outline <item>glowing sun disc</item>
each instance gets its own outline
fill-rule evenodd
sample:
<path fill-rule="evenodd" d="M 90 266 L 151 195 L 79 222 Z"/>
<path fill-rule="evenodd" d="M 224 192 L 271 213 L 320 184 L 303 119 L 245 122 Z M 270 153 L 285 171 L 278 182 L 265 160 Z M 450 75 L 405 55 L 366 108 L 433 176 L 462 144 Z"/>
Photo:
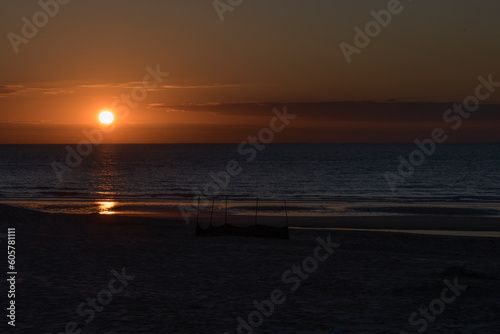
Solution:
<path fill-rule="evenodd" d="M 110 124 L 112 123 L 114 119 L 114 115 L 110 112 L 108 111 L 104 111 L 100 113 L 99 118 L 100 122 L 104 124 Z"/>

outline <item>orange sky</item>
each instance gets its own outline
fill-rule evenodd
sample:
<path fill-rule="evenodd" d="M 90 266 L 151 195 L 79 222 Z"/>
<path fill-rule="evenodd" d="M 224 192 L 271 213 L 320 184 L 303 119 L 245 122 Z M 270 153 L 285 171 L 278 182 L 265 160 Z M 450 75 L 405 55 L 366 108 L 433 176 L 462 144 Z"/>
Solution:
<path fill-rule="evenodd" d="M 299 117 L 275 140 L 285 142 L 410 141 L 429 132 L 442 123 L 442 115 L 452 102 L 460 102 L 475 91 L 479 76 L 491 74 L 500 81 L 499 44 L 495 42 L 500 25 L 495 14 L 500 8 L 499 2 L 487 0 L 476 3 L 460 0 L 402 2 L 405 9 L 348 64 L 339 47 L 340 42 L 353 43 L 355 26 L 362 26 L 373 18 L 369 13 L 387 8 L 387 1 L 319 1 L 277 0 L 268 2 L 244 1 L 221 21 L 210 1 L 182 1 L 86 0 L 60 5 L 59 12 L 26 44 L 20 45 L 17 55 L 8 38 L 2 39 L 0 90 L 0 143 L 71 143 L 81 141 L 81 131 L 98 127 L 97 118 L 99 111 L 117 109 L 116 100 L 142 86 L 148 66 L 168 73 L 156 87 L 147 90 L 144 99 L 130 106 L 128 115 L 117 120 L 115 131 L 106 136 L 105 142 L 239 142 L 268 124 L 274 107 L 281 108 L 285 105 Z M 497 141 L 498 108 L 491 104 L 470 118 L 453 138 L 458 141 Z M 23 17 L 31 18 L 41 9 L 37 1 L 0 3 L 1 14 L 0 27 L 5 37 L 10 33 L 22 34 Z M 500 102 L 500 92 L 495 92 L 485 103 Z"/>

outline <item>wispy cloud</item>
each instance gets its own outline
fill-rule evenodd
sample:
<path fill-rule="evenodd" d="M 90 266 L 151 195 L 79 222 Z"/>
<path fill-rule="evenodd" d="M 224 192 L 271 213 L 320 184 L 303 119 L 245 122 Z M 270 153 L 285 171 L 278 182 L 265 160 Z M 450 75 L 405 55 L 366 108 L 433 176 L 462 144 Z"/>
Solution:
<path fill-rule="evenodd" d="M 98 83 L 79 84 L 71 83 L 72 84 L 66 83 L 60 86 L 52 85 L 49 83 L 25 84 L 21 85 L 0 85 L 0 97 L 4 97 L 10 95 L 18 95 L 38 93 L 46 95 L 50 95 L 71 94 L 83 89 L 131 89 L 143 86 L 143 82 L 131 81 L 132 82 Z M 175 84 L 171 85 L 165 85 L 152 89 L 147 89 L 151 91 L 160 91 L 172 89 L 211 89 L 220 88 L 235 87 L 238 85 L 226 84 Z"/>
<path fill-rule="evenodd" d="M 8 95 L 22 95 L 26 94 L 39 93 L 49 95 L 54 95 L 74 93 L 74 90 L 70 88 L 66 88 L 52 87 L 54 88 L 32 86 L 22 85 L 2 85 L 0 88 L 0 97 L 4 97 Z"/>
<path fill-rule="evenodd" d="M 65 89 L 54 88 L 50 89 L 45 89 L 43 92 L 43 94 L 50 95 L 70 94 L 76 92 L 72 89 Z"/>
<path fill-rule="evenodd" d="M 169 85 L 163 85 L 153 90 L 166 89 L 200 89 L 217 88 L 238 87 L 238 85 L 230 84 L 173 84 Z M 77 87 L 84 88 L 130 88 L 130 89 L 143 86 L 143 82 L 128 82 L 124 83 L 106 83 L 88 84 L 80 85 Z"/>
<path fill-rule="evenodd" d="M 179 84 L 175 85 L 166 85 L 160 86 L 161 88 L 170 89 L 193 89 L 212 88 L 223 88 L 234 87 L 238 87 L 241 85 L 229 84 Z"/>
<path fill-rule="evenodd" d="M 143 82 L 127 82 L 125 83 L 103 83 L 89 84 L 79 85 L 76 87 L 83 88 L 93 88 L 97 89 L 108 88 L 134 88 L 140 86 L 142 86 Z"/>

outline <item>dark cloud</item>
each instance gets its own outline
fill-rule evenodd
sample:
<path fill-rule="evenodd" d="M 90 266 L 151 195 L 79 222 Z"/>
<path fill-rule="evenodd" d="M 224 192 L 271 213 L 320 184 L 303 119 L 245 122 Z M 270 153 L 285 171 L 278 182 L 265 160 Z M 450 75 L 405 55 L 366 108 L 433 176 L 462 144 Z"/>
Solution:
<path fill-rule="evenodd" d="M 435 122 L 442 121 L 443 115 L 448 109 L 453 107 L 454 102 L 440 103 L 412 102 L 387 102 L 365 101 L 360 102 L 350 101 L 340 102 L 306 103 L 291 103 L 287 104 L 279 103 L 232 103 L 210 104 L 187 104 L 177 105 L 159 104 L 151 105 L 150 108 L 157 109 L 163 109 L 171 111 L 211 112 L 219 115 L 256 116 L 269 116 L 274 108 L 282 109 L 285 104 L 290 112 L 311 120 L 323 120 L 351 122 L 391 123 L 412 122 Z M 500 104 L 484 104 L 474 114 L 474 120 L 500 120 Z"/>
<path fill-rule="evenodd" d="M 7 94 L 14 93 L 17 91 L 15 90 L 14 90 L 8 87 L 9 86 L 4 86 L 0 85 L 0 94 Z"/>

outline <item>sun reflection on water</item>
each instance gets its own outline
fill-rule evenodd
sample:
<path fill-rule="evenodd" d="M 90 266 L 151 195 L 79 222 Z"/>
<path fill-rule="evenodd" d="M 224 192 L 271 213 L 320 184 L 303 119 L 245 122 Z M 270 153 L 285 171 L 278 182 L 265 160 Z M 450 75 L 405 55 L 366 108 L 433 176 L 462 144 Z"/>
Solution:
<path fill-rule="evenodd" d="M 97 202 L 97 203 L 99 206 L 98 211 L 99 209 L 99 214 L 116 214 L 116 212 L 111 210 L 112 208 L 116 206 L 117 203 L 115 202 Z"/>

